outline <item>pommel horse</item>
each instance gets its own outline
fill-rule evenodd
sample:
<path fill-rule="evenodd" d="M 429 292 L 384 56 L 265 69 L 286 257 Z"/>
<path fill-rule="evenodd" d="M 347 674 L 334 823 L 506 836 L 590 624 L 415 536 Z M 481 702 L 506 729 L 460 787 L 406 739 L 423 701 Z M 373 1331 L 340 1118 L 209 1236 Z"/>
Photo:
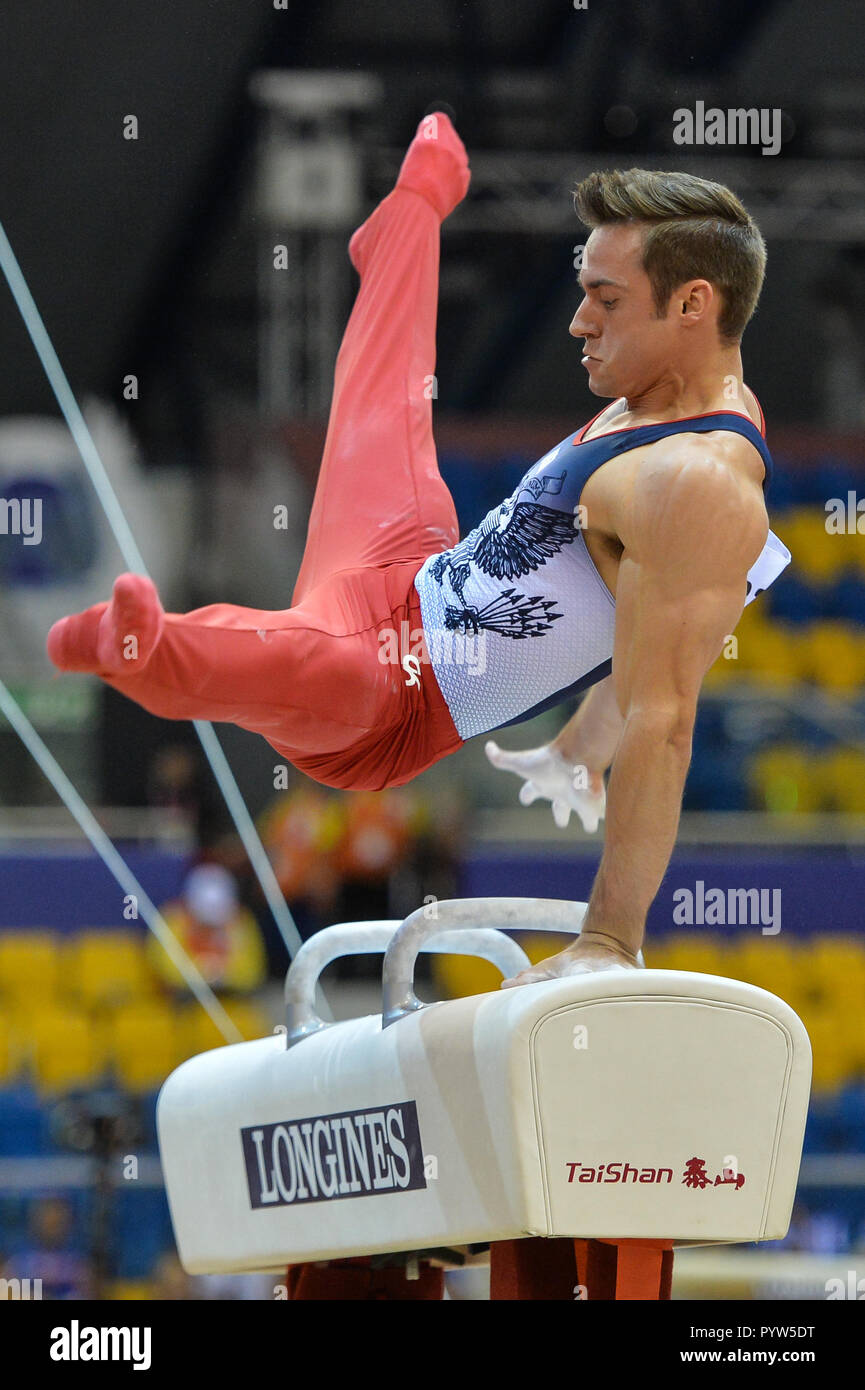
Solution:
<path fill-rule="evenodd" d="M 788 1005 L 766 990 L 736 980 L 689 972 L 645 969 L 584 974 L 423 1006 L 413 992 L 414 967 L 419 950 L 484 956 L 509 976 L 529 963 L 521 947 L 503 931 L 579 932 L 586 904 L 544 899 L 489 898 L 440 902 L 417 910 L 403 922 L 342 923 L 319 932 L 299 950 L 286 978 L 286 1031 L 256 1041 L 221 1047 L 184 1062 L 167 1078 L 158 1100 L 157 1121 L 163 1170 L 180 1258 L 189 1273 L 285 1271 L 286 1265 L 490 1245 L 492 1298 L 669 1299 L 674 1247 L 779 1239 L 787 1233 L 795 1194 L 810 1089 L 811 1049 L 804 1025 Z M 324 1024 L 314 1008 L 317 979 L 326 965 L 346 954 L 384 951 L 382 1014 Z"/>

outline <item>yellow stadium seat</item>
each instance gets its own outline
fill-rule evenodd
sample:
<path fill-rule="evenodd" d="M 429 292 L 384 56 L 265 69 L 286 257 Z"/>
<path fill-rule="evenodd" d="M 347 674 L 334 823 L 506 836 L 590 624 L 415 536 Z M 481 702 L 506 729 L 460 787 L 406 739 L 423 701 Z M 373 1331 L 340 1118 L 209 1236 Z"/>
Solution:
<path fill-rule="evenodd" d="M 818 766 L 818 773 L 823 789 L 823 799 L 828 809 L 847 814 L 865 814 L 865 753 L 861 749 L 841 747 L 821 759 Z"/>
<path fill-rule="evenodd" d="M 735 635 L 740 637 L 761 632 L 772 625 L 772 619 L 767 616 L 766 610 L 760 603 L 754 603 L 746 606 L 740 615 L 735 628 Z"/>
<path fill-rule="evenodd" d="M 478 957 L 449 955 L 436 953 L 431 956 L 431 967 L 436 996 L 442 998 L 459 998 L 500 990 L 503 976 L 494 965 Z M 563 950 L 574 938 L 568 934 L 531 932 L 527 933 L 515 933 L 515 938 L 523 948 L 531 963 L 535 964 Z"/>
<path fill-rule="evenodd" d="M 183 1006 L 179 1039 L 183 1057 L 188 1057 L 224 1045 L 226 1040 L 210 1017 L 199 1004 L 195 1003 Z M 273 1034 L 274 1023 L 267 1012 L 253 1001 L 241 1000 L 222 1000 L 226 1011 L 245 1040 L 255 1040 Z"/>
<path fill-rule="evenodd" d="M 761 936 L 740 941 L 731 949 L 729 963 L 731 971 L 736 977 L 777 994 L 791 1004 L 800 991 L 799 978 L 799 966 L 793 951 L 784 944 L 779 937 L 765 937 Z"/>
<path fill-rule="evenodd" d="M 116 1280 L 110 1286 L 108 1297 L 110 1301 L 148 1301 L 153 1299 L 153 1283 L 149 1280 Z"/>
<path fill-rule="evenodd" d="M 858 1030 L 852 1027 L 849 1017 L 835 1008 L 824 1009 L 811 1006 L 802 1008 L 801 1016 L 811 1039 L 813 1055 L 813 1085 L 815 1090 L 834 1091 L 856 1074 L 860 1061 L 860 1052 L 857 1036 Z"/>
<path fill-rule="evenodd" d="M 671 952 L 669 936 L 656 938 L 649 937 L 644 944 L 643 953 L 647 968 L 652 969 L 673 969 L 679 967 L 671 963 L 675 956 L 675 952 Z"/>
<path fill-rule="evenodd" d="M 0 999 L 12 1008 L 53 1002 L 57 995 L 61 972 L 61 962 L 58 937 L 54 932 L 40 930 L 0 931 Z"/>
<path fill-rule="evenodd" d="M 139 935 L 131 932 L 87 931 L 80 934 L 67 948 L 67 986 L 83 1007 L 97 1007 L 145 997 L 153 991 L 153 978 L 147 963 L 144 939 Z"/>
<path fill-rule="evenodd" d="M 731 655 L 725 659 L 723 648 L 720 658 L 727 665 L 733 668 L 742 669 L 742 662 L 747 659 L 747 654 L 755 648 L 759 641 L 774 625 L 760 606 L 756 604 L 745 608 L 740 616 L 733 632 L 726 635 L 725 648 Z M 734 636 L 735 642 L 730 641 Z"/>
<path fill-rule="evenodd" d="M 721 652 L 706 676 L 705 683 L 709 686 L 721 686 L 727 682 L 743 678 L 784 684 L 798 678 L 802 665 L 801 641 L 795 632 L 783 624 L 770 619 L 761 604 L 751 604 L 744 609 L 732 633 L 727 635 Z"/>
<path fill-rule="evenodd" d="M 79 1009 L 59 1007 L 46 1008 L 18 1016 L 12 1026 L 17 1033 L 35 1085 L 44 1094 L 55 1094 L 91 1086 L 98 1082 L 102 1076 L 104 1059 L 101 1030 L 87 1014 Z"/>
<path fill-rule="evenodd" d="M 284 1022 L 282 1017 L 274 1019 L 266 1009 L 254 999 L 229 999 L 224 1002 L 227 1012 L 241 1033 L 245 1040 L 255 1040 L 272 1034 L 275 1024 Z"/>
<path fill-rule="evenodd" d="M 707 927 L 704 933 L 675 933 L 668 939 L 665 968 L 714 975 L 729 976 L 730 972 L 727 963 L 728 953 L 722 936 L 723 928 Z"/>
<path fill-rule="evenodd" d="M 850 1052 L 855 1074 L 861 1079 L 865 1079 L 865 1029 L 862 1024 L 863 1014 L 863 1006 L 861 1000 L 851 1001 L 841 1000 L 845 1029 L 849 1042 Z"/>
<path fill-rule="evenodd" d="M 703 682 L 703 690 L 708 691 L 718 689 L 741 677 L 743 672 L 738 659 L 738 652 L 740 644 L 740 637 L 737 632 L 735 646 L 725 646 L 720 655 L 706 673 Z M 728 651 L 736 655 L 725 655 Z"/>
<path fill-rule="evenodd" d="M 728 956 L 724 943 L 692 935 L 679 935 L 647 940 L 643 950 L 646 967 L 650 969 L 671 969 L 726 976 L 736 973 L 729 969 Z M 499 990 L 502 977 L 496 968 L 488 962 L 471 957 L 434 954 L 432 958 L 432 971 L 438 997 L 454 998 Z M 520 941 L 533 964 L 561 950 L 569 938 L 535 935 L 537 939 L 533 944 L 527 936 Z"/>
<path fill-rule="evenodd" d="M 802 677 L 828 690 L 847 693 L 857 691 L 865 681 L 865 635 L 851 625 L 838 620 L 823 620 L 810 624 L 803 642 Z"/>
<path fill-rule="evenodd" d="M 502 978 L 500 972 L 490 963 L 477 957 L 437 954 L 431 956 L 431 969 L 435 996 L 444 999 L 455 999 L 499 990 Z"/>
<path fill-rule="evenodd" d="M 8 1018 L 0 1014 L 0 1085 L 9 1082 L 17 1070 L 17 1059 Z"/>
<path fill-rule="evenodd" d="M 183 1048 L 178 1012 L 167 1002 L 154 1000 L 119 1007 L 105 1025 L 106 1055 L 118 1082 L 130 1091 L 140 1092 L 158 1088 L 182 1058 Z"/>
<path fill-rule="evenodd" d="M 839 932 L 823 932 L 810 939 L 807 955 L 811 961 L 828 961 L 845 969 L 860 970 L 865 966 L 865 942 L 858 934 Z"/>
<path fill-rule="evenodd" d="M 805 654 L 801 637 L 780 623 L 766 623 L 755 629 L 748 630 L 739 640 L 737 659 L 726 664 L 738 666 L 740 672 L 753 680 L 770 684 L 788 685 L 798 682 L 802 677 L 805 666 Z"/>
<path fill-rule="evenodd" d="M 805 968 L 810 994 L 828 1000 L 845 1000 L 854 1004 L 858 1001 L 865 1017 L 865 951 L 861 942 L 854 938 L 829 935 L 815 938 L 805 952 L 806 961 Z"/>
<path fill-rule="evenodd" d="M 748 768 L 748 778 L 754 802 L 758 808 L 775 814 L 812 812 L 822 809 L 822 791 L 814 758 L 807 752 L 794 745 L 777 745 L 751 758 Z"/>
<path fill-rule="evenodd" d="M 854 572 L 859 568 L 865 570 L 865 530 L 850 526 L 851 516 L 846 505 L 846 496 L 844 496 L 845 507 L 841 522 L 843 529 L 831 534 L 837 548 L 842 569 Z M 859 527 L 865 528 L 865 516 L 860 512 L 855 515 Z"/>
<path fill-rule="evenodd" d="M 849 547 L 845 545 L 843 536 L 826 530 L 827 514 L 822 507 L 796 507 L 784 515 L 784 541 L 793 554 L 798 571 L 811 581 L 832 583 L 848 563 Z"/>
<path fill-rule="evenodd" d="M 838 537 L 845 551 L 847 564 L 851 570 L 865 572 L 865 539 L 862 532 L 850 533 L 844 538 Z"/>

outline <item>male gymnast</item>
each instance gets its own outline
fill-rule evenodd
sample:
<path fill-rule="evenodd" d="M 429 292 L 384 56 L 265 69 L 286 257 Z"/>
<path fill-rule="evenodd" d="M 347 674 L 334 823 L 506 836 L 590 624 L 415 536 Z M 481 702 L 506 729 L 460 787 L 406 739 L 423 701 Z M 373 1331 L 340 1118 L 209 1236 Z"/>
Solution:
<path fill-rule="evenodd" d="M 48 654 L 60 670 L 91 672 L 153 713 L 166 718 L 228 721 L 263 735 L 281 756 L 324 785 L 357 790 L 400 786 L 478 734 L 489 733 L 588 690 L 577 712 L 550 746 L 510 755 L 487 743 L 490 761 L 525 778 L 520 800 L 548 797 L 560 825 L 574 808 L 591 830 L 606 813 L 605 844 L 580 937 L 572 946 L 505 983 L 512 985 L 574 972 L 636 967 L 647 913 L 667 867 L 676 837 L 700 685 L 749 601 L 773 580 L 791 557 L 769 529 L 764 497 L 772 469 L 759 403 L 743 382 L 740 340 L 758 300 L 767 259 L 763 239 L 745 208 L 726 187 L 688 175 L 634 170 L 593 173 L 575 189 L 576 212 L 591 230 L 579 275 L 583 295 L 569 332 L 586 343 L 582 361 L 592 393 L 613 403 L 538 460 L 507 499 L 460 542 L 454 504 L 438 472 L 432 428 L 440 225 L 466 195 L 470 177 L 466 152 L 448 116 L 440 110 L 422 119 L 393 189 L 351 239 L 348 252 L 361 282 L 336 362 L 333 400 L 303 559 L 289 609 L 272 612 L 219 603 L 184 614 L 165 613 L 150 580 L 121 574 L 108 601 L 57 622 L 47 637 Z"/>

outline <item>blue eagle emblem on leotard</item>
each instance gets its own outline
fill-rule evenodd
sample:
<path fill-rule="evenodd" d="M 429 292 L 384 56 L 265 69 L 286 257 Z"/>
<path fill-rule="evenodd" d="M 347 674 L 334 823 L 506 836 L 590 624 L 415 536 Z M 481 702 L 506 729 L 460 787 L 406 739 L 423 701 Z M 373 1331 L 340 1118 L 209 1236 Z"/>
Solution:
<path fill-rule="evenodd" d="M 492 578 L 513 580 L 534 572 L 577 537 L 573 515 L 537 502 L 542 493 L 559 494 L 566 474 L 553 477 L 527 476 L 514 493 L 455 547 L 437 556 L 429 571 L 440 586 L 447 578 L 459 605 L 447 604 L 445 611 L 446 628 L 472 634 L 483 628 L 517 639 L 543 635 L 562 614 L 553 611 L 556 602 L 541 595 L 529 596 L 510 588 L 501 590 L 499 596 L 479 609 L 467 602 L 464 591 L 473 565 Z M 535 500 L 518 500 L 525 491 Z"/>

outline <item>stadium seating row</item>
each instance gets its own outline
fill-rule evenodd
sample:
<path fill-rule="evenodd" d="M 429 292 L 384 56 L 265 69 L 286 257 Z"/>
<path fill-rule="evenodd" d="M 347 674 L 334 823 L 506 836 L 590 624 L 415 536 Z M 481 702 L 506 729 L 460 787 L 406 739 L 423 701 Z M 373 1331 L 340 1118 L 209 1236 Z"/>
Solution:
<path fill-rule="evenodd" d="M 83 1008 L 46 1003 L 0 1012 L 0 1085 L 27 1077 L 40 1094 L 48 1096 L 90 1087 L 109 1079 L 128 1092 L 143 1093 L 158 1087 L 175 1067 L 186 1058 L 221 1045 L 225 1039 L 198 1003 L 175 1005 L 166 1000 L 152 999 L 89 1012 Z M 226 1001 L 225 1007 L 244 1039 L 266 1036 L 273 1027 L 269 1016 L 254 1003 L 245 1001 Z"/>
<path fill-rule="evenodd" d="M 53 1001 L 63 997 L 88 1008 L 136 999 L 153 998 L 160 986 L 148 960 L 145 934 L 141 932 L 82 931 L 67 939 L 50 930 L 6 931 L 0 933 L 0 1004 L 14 1008 L 17 1001 Z"/>
<path fill-rule="evenodd" d="M 858 514 L 849 507 L 846 490 L 832 505 L 828 497 L 819 505 L 799 505 L 779 510 L 771 504 L 773 528 L 794 555 L 798 571 L 808 579 L 822 583 L 831 581 L 847 570 L 865 572 L 865 512 Z M 855 524 L 862 522 L 863 532 L 858 531 Z M 860 478 L 859 495 L 863 492 Z"/>
<path fill-rule="evenodd" d="M 706 689 L 719 690 L 735 682 L 745 680 L 761 684 L 786 686 L 806 682 L 832 693 L 857 695 L 865 681 L 865 626 L 836 619 L 822 619 L 802 625 L 770 620 L 763 613 L 750 615 L 751 605 L 742 615 L 735 632 L 706 676 Z"/>
<path fill-rule="evenodd" d="M 857 749 L 838 748 L 826 754 L 817 753 L 802 745 L 778 744 L 748 759 L 746 773 L 752 805 L 761 810 L 777 813 L 799 812 L 806 813 L 821 811 L 865 815 L 865 753 Z"/>
<path fill-rule="evenodd" d="M 157 994 L 147 968 L 143 940 L 131 934 L 85 933 L 66 946 L 51 932 L 0 933 L 0 1083 L 27 1074 L 42 1093 L 50 1094 L 95 1084 L 100 1077 L 111 1077 L 133 1093 L 155 1088 L 182 1059 L 222 1043 L 221 1035 L 198 1004 L 177 1004 Z M 732 942 L 685 934 L 652 942 L 647 949 L 647 963 L 657 968 L 687 969 L 741 978 L 780 994 L 802 1015 L 815 1045 L 815 1085 L 832 1087 L 865 1070 L 865 942 L 856 938 L 826 935 L 800 944 L 782 937 Z M 469 958 L 435 957 L 435 969 L 441 992 L 452 997 L 499 987 L 493 967 Z M 273 1022 L 254 1002 L 229 1001 L 227 1009 L 244 1037 L 259 1037 L 272 1030 Z M 797 777 L 795 757 L 775 748 L 763 755 L 767 784 Z M 537 960 L 561 947 L 554 938 L 533 937 L 525 943 L 531 957 Z"/>

